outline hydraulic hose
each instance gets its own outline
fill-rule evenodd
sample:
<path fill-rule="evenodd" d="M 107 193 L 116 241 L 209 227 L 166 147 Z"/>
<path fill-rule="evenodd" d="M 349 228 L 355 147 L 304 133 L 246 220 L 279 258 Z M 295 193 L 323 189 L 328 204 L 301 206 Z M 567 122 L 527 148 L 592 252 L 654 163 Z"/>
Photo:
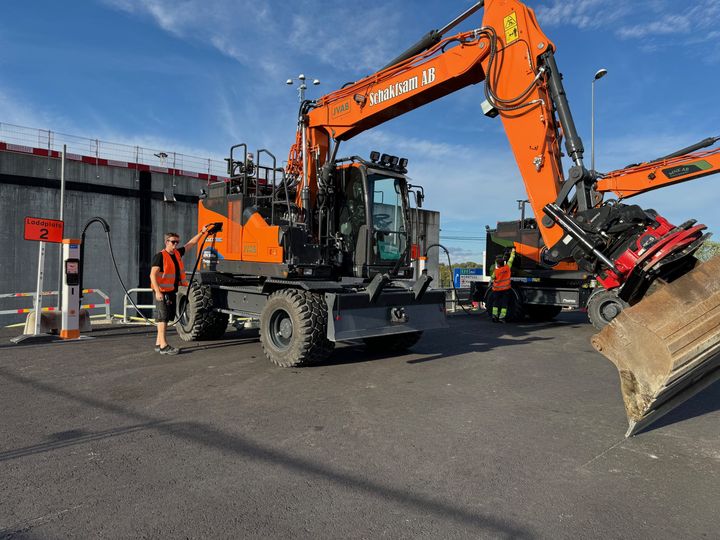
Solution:
<path fill-rule="evenodd" d="M 442 249 L 445 253 L 447 257 L 448 263 L 448 267 L 450 271 L 451 283 L 455 295 L 458 300 L 458 304 L 461 308 L 466 314 L 470 314 L 470 311 L 468 310 L 460 303 L 457 289 L 455 286 L 452 274 L 453 274 L 453 271 L 451 263 L 450 256 L 449 252 L 447 248 L 441 244 L 435 243 L 427 247 L 425 251 L 425 255 L 427 258 L 427 254 L 431 248 L 436 247 Z"/>

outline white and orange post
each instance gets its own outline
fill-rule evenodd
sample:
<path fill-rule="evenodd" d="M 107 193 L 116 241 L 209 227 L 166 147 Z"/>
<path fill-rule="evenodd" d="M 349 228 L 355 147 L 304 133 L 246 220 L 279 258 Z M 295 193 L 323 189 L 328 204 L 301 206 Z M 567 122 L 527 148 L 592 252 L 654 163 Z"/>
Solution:
<path fill-rule="evenodd" d="M 62 243 L 63 263 L 62 290 L 62 303 L 61 328 L 60 335 L 61 339 L 78 339 L 80 335 L 80 299 L 81 295 L 80 286 L 80 250 L 81 240 L 77 239 L 63 239 Z"/>

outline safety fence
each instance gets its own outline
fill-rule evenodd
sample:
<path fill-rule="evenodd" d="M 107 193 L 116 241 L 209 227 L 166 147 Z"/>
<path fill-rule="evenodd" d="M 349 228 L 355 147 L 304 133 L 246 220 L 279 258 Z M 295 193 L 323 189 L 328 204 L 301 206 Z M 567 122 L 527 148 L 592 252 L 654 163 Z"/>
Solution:
<path fill-rule="evenodd" d="M 445 288 L 446 300 L 446 312 L 453 313 L 461 310 L 461 305 L 467 307 L 471 306 L 471 296 L 469 288 Z"/>
<path fill-rule="evenodd" d="M 151 293 L 154 291 L 149 288 L 133 288 L 128 290 L 124 297 L 123 304 L 123 312 L 121 320 L 122 324 L 151 324 L 155 321 L 153 317 L 143 317 L 140 310 L 150 310 L 155 311 L 155 304 L 138 304 L 136 301 L 132 300 L 130 295 L 141 293 Z M 244 323 L 246 328 L 252 327 L 247 322 L 253 319 L 228 312 L 229 316 L 228 324 L 235 325 L 239 320 Z M 131 315 L 134 311 L 135 315 Z"/>
<path fill-rule="evenodd" d="M 103 310 L 104 314 L 91 315 L 91 317 L 98 318 L 102 318 L 109 321 L 112 317 L 110 304 L 111 302 L 110 298 L 106 293 L 99 289 L 83 289 L 83 294 L 94 294 L 100 297 L 101 302 L 84 304 L 80 306 L 81 309 L 92 310 Z M 33 307 L 23 307 L 19 308 L 0 310 L 0 316 L 26 314 L 34 311 Z M 31 298 L 34 300 L 36 296 L 36 292 L 18 292 L 16 293 L 6 293 L 0 294 L 0 299 L 21 298 Z M 48 297 L 57 296 L 58 291 L 45 291 L 40 294 L 41 298 Z M 41 307 L 41 312 L 48 312 L 59 311 L 57 307 L 53 306 Z"/>
<path fill-rule="evenodd" d="M 141 309 L 155 310 L 155 304 L 139 304 L 131 299 L 131 294 L 144 293 L 151 293 L 154 291 L 149 288 L 130 288 L 124 296 L 123 303 L 123 312 L 121 322 L 124 324 L 153 324 L 141 316 Z M 130 311 L 135 312 L 134 316 L 129 315 Z M 153 321 L 153 317 L 148 317 L 149 321 Z"/>
<path fill-rule="evenodd" d="M 95 310 L 102 310 L 103 314 L 91 315 L 92 318 L 101 318 L 108 321 L 118 319 L 124 324 L 152 324 L 154 316 L 148 317 L 149 321 L 144 318 L 139 310 L 149 310 L 154 313 L 155 304 L 139 304 L 130 297 L 139 293 L 153 293 L 151 288 L 133 288 L 128 290 L 123 299 L 123 312 L 121 317 L 111 313 L 111 301 L 109 296 L 100 289 L 83 289 L 83 294 L 96 294 L 101 298 L 101 302 L 82 304 L 80 309 Z M 445 289 L 446 297 L 446 308 L 448 312 L 455 312 L 461 310 L 460 305 L 470 305 L 470 290 L 466 288 L 456 289 Z M 36 292 L 0 293 L 0 299 L 23 298 L 35 298 Z M 35 310 L 31 307 L 0 310 L 0 316 L 26 314 Z M 41 298 L 57 296 L 58 291 L 46 291 L 41 293 Z M 247 317 L 236 316 L 231 316 L 230 325 L 237 321 L 248 321 Z M 49 312 L 58 311 L 58 307 L 52 306 L 41 307 L 42 312 Z"/>
<path fill-rule="evenodd" d="M 215 181 L 227 177 L 227 166 L 224 160 L 205 158 L 170 151 L 110 142 L 61 133 L 0 122 L 0 150 L 25 153 L 51 158 L 59 158 L 64 145 L 67 149 L 66 159 L 102 166 L 110 166 L 123 167 Z"/>

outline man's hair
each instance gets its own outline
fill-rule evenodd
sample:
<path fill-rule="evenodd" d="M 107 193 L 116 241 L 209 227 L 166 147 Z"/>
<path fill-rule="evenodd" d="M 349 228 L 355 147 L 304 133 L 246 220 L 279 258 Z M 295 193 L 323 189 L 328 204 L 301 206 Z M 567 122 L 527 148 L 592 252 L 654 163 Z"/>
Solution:
<path fill-rule="evenodd" d="M 172 232 L 166 232 L 164 235 L 164 240 L 166 241 L 172 238 L 180 238 L 179 234 Z"/>

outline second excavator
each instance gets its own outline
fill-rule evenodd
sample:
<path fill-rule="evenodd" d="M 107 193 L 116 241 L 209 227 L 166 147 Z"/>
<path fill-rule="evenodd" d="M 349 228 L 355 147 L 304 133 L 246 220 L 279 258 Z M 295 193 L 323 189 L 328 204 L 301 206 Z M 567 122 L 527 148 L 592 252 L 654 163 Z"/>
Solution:
<path fill-rule="evenodd" d="M 593 275 L 600 286 L 594 299 L 604 306 L 609 325 L 592 340 L 596 348 L 615 363 L 620 373 L 622 391 L 632 432 L 668 406 L 671 398 L 679 399 L 717 375 L 720 344 L 720 257 L 699 266 L 694 254 L 709 236 L 693 219 L 675 226 L 659 213 L 624 201 L 640 193 L 720 172 L 720 148 L 711 148 L 720 138 L 711 138 L 663 157 L 603 175 L 585 166 L 584 148 L 573 118 L 556 59 L 556 46 L 540 28 L 533 11 L 518 0 L 488 0 L 477 3 L 443 28 L 435 30 L 377 72 L 314 100 L 305 100 L 301 105 L 296 142 L 291 150 L 282 184 L 287 200 L 287 215 L 305 227 L 296 245 L 315 245 L 325 236 L 344 242 L 341 223 L 334 202 L 341 196 L 343 164 L 336 159 L 340 144 L 356 135 L 467 86 L 484 82 L 483 113 L 501 119 L 537 220 L 536 234 L 514 243 L 518 252 L 548 268 L 571 266 Z M 277 230 L 266 215 L 242 215 L 244 227 L 267 228 L 267 234 L 252 234 L 253 252 L 264 253 L 267 247 L 278 246 Z M 483 23 L 479 28 L 449 36 L 448 31 L 484 7 Z M 201 202 L 201 223 L 211 217 Z M 564 171 L 562 156 L 572 161 L 568 170 Z M 278 278 L 270 264 L 268 276 Z"/>

